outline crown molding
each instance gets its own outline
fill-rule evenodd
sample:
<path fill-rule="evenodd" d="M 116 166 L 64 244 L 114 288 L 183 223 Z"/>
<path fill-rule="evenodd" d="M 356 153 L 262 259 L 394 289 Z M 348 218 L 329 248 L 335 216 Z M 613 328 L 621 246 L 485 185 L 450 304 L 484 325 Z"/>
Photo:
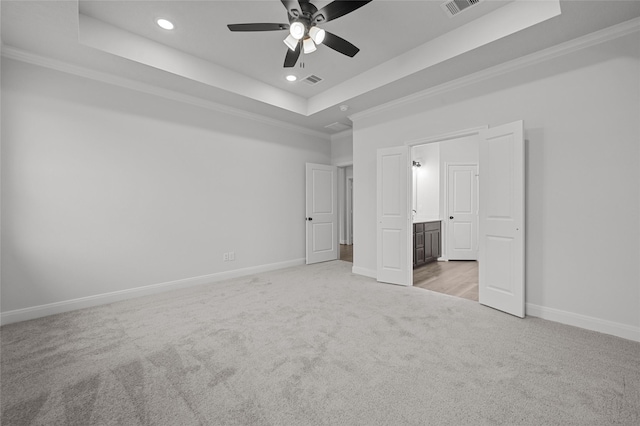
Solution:
<path fill-rule="evenodd" d="M 533 1 L 529 0 L 515 0 L 492 11 L 455 28 L 382 63 L 376 65 L 345 81 L 339 83 L 308 99 L 308 114 L 316 113 L 329 106 L 339 104 L 392 83 L 466 53 L 504 37 L 508 37 L 520 31 L 561 15 L 560 0 Z"/>
<path fill-rule="evenodd" d="M 422 91 L 377 106 L 348 116 L 353 121 L 382 113 L 438 95 L 474 84 L 511 72 L 575 52 L 580 50 L 640 31 L 640 18 L 635 18 L 630 20 L 545 49 L 492 67 Z"/>
<path fill-rule="evenodd" d="M 286 130 L 300 133 L 330 141 L 330 135 L 300 126 L 246 111 L 168 89 L 126 78 L 80 66 L 34 53 L 7 45 L 0 45 L 1 56 L 6 58 L 23 62 L 81 77 L 160 97 L 174 101 L 229 115 L 251 120 Z"/>

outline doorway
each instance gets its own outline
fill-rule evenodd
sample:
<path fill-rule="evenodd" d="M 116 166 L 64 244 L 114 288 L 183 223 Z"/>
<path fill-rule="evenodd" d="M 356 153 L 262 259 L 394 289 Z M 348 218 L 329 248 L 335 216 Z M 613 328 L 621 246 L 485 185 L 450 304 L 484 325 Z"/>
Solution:
<path fill-rule="evenodd" d="M 329 261 L 339 259 L 353 263 L 353 165 L 338 166 L 310 163 L 306 163 L 305 171 L 306 225 L 306 264 Z"/>
<path fill-rule="evenodd" d="M 339 236 L 340 250 L 339 259 L 345 261 L 353 263 L 353 168 L 352 164 L 338 167 L 338 186 L 339 208 Z"/>
<path fill-rule="evenodd" d="M 479 155 L 479 135 L 475 134 L 439 142 L 413 146 L 411 150 L 412 177 L 412 213 L 414 232 L 414 252 L 413 286 L 457 297 L 478 301 L 478 204 L 478 188 L 477 183 Z"/>
<path fill-rule="evenodd" d="M 482 166 L 477 197 L 483 201 L 479 204 L 479 243 L 478 247 L 479 277 L 479 303 L 521 318 L 525 316 L 525 203 L 525 154 L 524 121 L 518 121 L 497 126 L 466 130 L 431 138 L 408 142 L 401 146 L 379 148 L 376 153 L 376 249 L 377 253 L 376 278 L 379 282 L 408 286 L 413 284 L 412 257 L 412 231 L 417 232 L 412 224 L 411 205 L 412 182 L 411 177 L 411 147 L 418 145 L 449 140 L 479 133 L 479 162 Z"/>

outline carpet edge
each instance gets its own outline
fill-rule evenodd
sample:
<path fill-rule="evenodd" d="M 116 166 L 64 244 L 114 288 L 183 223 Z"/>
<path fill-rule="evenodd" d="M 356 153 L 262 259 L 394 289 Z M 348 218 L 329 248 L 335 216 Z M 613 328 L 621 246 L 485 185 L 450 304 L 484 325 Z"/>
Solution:
<path fill-rule="evenodd" d="M 305 265 L 305 258 L 300 258 L 286 261 L 221 272 L 148 285 L 78 298 L 18 309 L 0 313 L 0 325 L 4 325 L 43 317 L 47 316 L 101 305 L 143 296 L 214 282 L 260 273 L 297 266 Z"/>

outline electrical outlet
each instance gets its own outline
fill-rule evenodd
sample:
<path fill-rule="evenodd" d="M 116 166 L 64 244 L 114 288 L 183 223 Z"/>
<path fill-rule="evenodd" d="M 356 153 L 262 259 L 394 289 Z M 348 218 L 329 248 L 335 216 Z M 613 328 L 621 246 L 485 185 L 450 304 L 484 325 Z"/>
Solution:
<path fill-rule="evenodd" d="M 229 253 L 225 252 L 224 254 L 223 252 L 223 261 L 229 261 Z"/>
<path fill-rule="evenodd" d="M 235 252 L 232 251 L 228 253 L 229 261 L 235 261 Z"/>

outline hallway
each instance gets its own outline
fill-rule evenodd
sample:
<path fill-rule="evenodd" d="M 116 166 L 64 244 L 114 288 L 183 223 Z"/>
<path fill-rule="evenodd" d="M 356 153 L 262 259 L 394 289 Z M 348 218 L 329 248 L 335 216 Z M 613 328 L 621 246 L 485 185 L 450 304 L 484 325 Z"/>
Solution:
<path fill-rule="evenodd" d="M 339 259 L 345 261 L 353 263 L 353 245 L 340 244 L 340 252 Z"/>

